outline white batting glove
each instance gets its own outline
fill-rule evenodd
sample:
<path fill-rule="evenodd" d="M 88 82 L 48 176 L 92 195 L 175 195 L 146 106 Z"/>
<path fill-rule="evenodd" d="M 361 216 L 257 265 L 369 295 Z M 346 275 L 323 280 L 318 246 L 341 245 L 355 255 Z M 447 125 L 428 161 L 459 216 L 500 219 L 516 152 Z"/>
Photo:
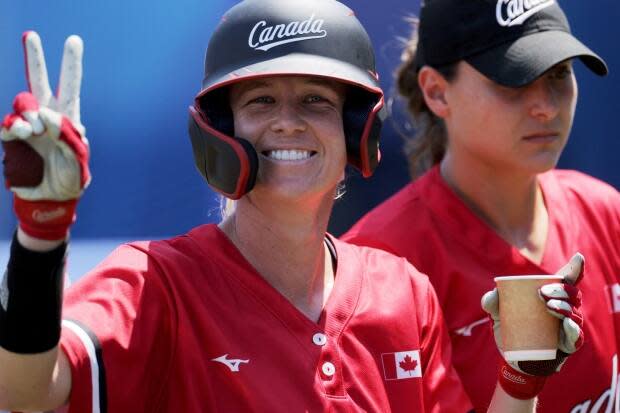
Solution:
<path fill-rule="evenodd" d="M 554 360 L 525 361 L 506 361 L 500 369 L 500 383 L 506 392 L 516 398 L 525 399 L 532 398 L 542 390 L 546 377 L 560 370 L 569 355 L 578 350 L 583 345 L 583 318 L 579 310 L 581 303 L 581 293 L 575 285 L 579 282 L 583 275 L 584 265 L 584 257 L 578 252 L 571 259 L 557 274 L 563 276 L 563 282 L 544 285 L 539 290 L 539 296 L 546 303 L 547 311 L 562 321 L 557 355 Z M 483 296 L 481 302 L 482 307 L 489 315 L 493 322 L 493 328 L 496 344 L 501 352 L 501 327 L 499 313 L 499 296 L 496 288 Z"/>
<path fill-rule="evenodd" d="M 5 117 L 0 132 L 4 154 L 4 174 L 7 186 L 14 194 L 14 207 L 21 229 L 30 236 L 41 239 L 54 240 L 65 238 L 69 228 L 75 219 L 75 210 L 78 200 L 91 180 L 88 164 L 89 152 L 88 142 L 84 135 L 85 130 L 80 120 L 80 92 L 82 73 L 83 42 L 79 36 L 70 36 L 65 43 L 58 89 L 55 97 L 51 92 L 41 40 L 36 32 L 24 32 L 23 39 L 29 92 L 23 92 L 17 95 L 13 104 L 13 112 Z"/>

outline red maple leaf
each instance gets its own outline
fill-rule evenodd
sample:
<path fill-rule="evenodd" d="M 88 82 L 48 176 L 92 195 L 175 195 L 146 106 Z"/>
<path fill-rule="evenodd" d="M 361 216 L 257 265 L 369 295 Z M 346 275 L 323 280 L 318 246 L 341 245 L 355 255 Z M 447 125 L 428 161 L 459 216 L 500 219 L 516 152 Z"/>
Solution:
<path fill-rule="evenodd" d="M 418 362 L 410 357 L 409 355 L 406 355 L 404 359 L 399 363 L 399 367 L 404 370 L 407 371 L 412 371 L 416 369 L 418 364 Z"/>

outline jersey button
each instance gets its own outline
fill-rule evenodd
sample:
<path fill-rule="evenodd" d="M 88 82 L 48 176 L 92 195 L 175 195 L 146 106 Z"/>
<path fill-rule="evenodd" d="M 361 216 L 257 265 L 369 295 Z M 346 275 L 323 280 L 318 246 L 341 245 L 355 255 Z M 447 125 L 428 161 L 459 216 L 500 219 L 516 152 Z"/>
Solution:
<path fill-rule="evenodd" d="M 327 342 L 327 338 L 325 334 L 319 333 L 315 333 L 317 334 L 314 334 L 312 339 L 314 344 L 318 346 L 324 346 Z"/>
<path fill-rule="evenodd" d="M 322 371 L 326 376 L 330 377 L 334 375 L 335 373 L 335 366 L 330 362 L 325 362 L 322 366 Z"/>

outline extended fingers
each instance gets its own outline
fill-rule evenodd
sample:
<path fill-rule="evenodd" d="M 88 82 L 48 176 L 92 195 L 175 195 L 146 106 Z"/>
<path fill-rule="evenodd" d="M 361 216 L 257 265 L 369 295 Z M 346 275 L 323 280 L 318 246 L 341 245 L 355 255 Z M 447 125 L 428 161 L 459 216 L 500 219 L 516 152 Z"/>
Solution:
<path fill-rule="evenodd" d="M 51 89 L 49 83 L 48 76 L 43 49 L 39 35 L 33 31 L 28 31 L 23 34 L 22 39 L 24 49 L 26 66 L 26 73 L 29 89 L 32 93 L 42 105 L 46 105 L 51 101 L 52 95 Z"/>
<path fill-rule="evenodd" d="M 57 97 L 58 109 L 76 124 L 80 124 L 80 92 L 82 77 L 83 40 L 77 35 L 73 35 L 68 37 L 65 43 L 61 67 L 60 78 Z"/>

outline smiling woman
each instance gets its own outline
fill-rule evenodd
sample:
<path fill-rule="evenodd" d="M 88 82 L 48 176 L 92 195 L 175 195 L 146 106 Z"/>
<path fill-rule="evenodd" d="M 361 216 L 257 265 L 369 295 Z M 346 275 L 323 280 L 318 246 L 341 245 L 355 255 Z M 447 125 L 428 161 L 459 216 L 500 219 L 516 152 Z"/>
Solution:
<path fill-rule="evenodd" d="M 268 191 L 269 197 L 279 193 L 281 197 L 307 205 L 314 198 L 321 204 L 334 199 L 337 186 L 343 178 L 343 173 L 346 163 L 346 154 L 342 115 L 346 86 L 333 81 L 318 81 L 311 76 L 263 78 L 259 81 L 250 80 L 232 85 L 230 92 L 230 104 L 233 111 L 235 134 L 246 137 L 258 153 L 258 177 L 256 187 L 247 195 L 250 200 Z"/>
<path fill-rule="evenodd" d="M 334 103 L 342 103 L 342 118 L 348 161 L 367 177 L 374 172 L 379 160 L 378 139 L 383 117 L 383 94 L 379 86 L 370 40 L 353 15 L 335 14 L 328 19 L 311 8 L 300 8 L 294 19 L 274 18 L 268 23 L 275 26 L 298 21 L 303 27 L 303 20 L 328 34 L 324 38 L 306 37 L 303 33 L 288 37 L 285 42 L 272 43 L 267 51 L 259 50 L 253 44 L 254 30 L 247 34 L 238 29 L 238 24 L 248 23 L 255 28 L 254 21 L 263 22 L 258 6 L 245 16 L 235 15 L 237 20 L 225 20 L 212 36 L 205 62 L 205 76 L 202 90 L 197 97 L 190 121 L 190 129 L 197 167 L 213 188 L 229 198 L 237 199 L 252 189 L 256 179 L 258 160 L 256 152 L 246 140 L 233 135 L 235 125 L 229 102 L 229 87 L 247 84 L 239 90 L 265 88 L 266 77 L 281 76 L 311 76 L 315 79 L 306 78 L 307 89 L 312 86 L 334 98 Z M 348 85 L 345 98 L 338 102 L 330 89 L 342 89 L 344 84 Z M 207 162 L 207 158 L 216 154 L 227 162 Z M 331 42 L 330 47 L 325 47 L 323 42 Z"/>

